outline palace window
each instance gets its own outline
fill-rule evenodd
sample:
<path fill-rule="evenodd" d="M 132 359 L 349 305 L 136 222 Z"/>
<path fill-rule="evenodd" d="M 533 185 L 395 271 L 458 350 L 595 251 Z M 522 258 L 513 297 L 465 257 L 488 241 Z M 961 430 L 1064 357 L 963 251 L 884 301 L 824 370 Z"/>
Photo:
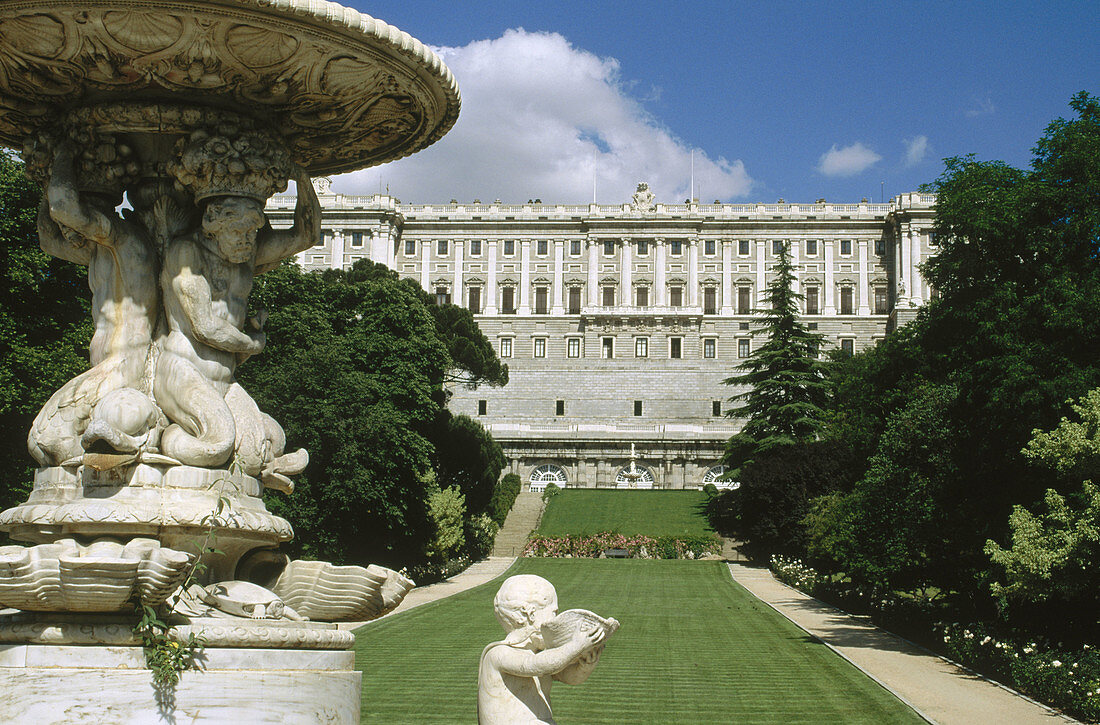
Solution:
<path fill-rule="evenodd" d="M 515 240 L 505 240 L 503 244 L 503 252 L 504 256 L 514 256 L 515 252 Z"/>
<path fill-rule="evenodd" d="M 638 307 L 647 307 L 649 304 L 649 291 L 648 287 L 638 287 L 636 290 L 636 303 Z"/>
<path fill-rule="evenodd" d="M 580 338 L 572 337 L 566 339 L 567 357 L 570 358 L 579 358 L 580 354 L 581 342 Z"/>
<path fill-rule="evenodd" d="M 648 240 L 639 240 L 637 243 L 637 252 L 639 256 L 648 256 Z"/>
<path fill-rule="evenodd" d="M 805 301 L 805 313 L 808 315 L 815 315 L 819 314 L 819 288 L 816 286 L 807 286 L 804 293 Z"/>
<path fill-rule="evenodd" d="M 472 286 L 468 288 L 468 308 L 471 313 L 478 314 L 481 312 L 481 286 Z"/>
<path fill-rule="evenodd" d="M 818 252 L 818 244 L 817 240 L 807 240 L 805 246 L 806 256 L 816 256 Z"/>
<path fill-rule="evenodd" d="M 442 239 L 437 240 L 437 256 L 447 256 L 449 248 L 448 240 Z"/>
<path fill-rule="evenodd" d="M 637 337 L 635 340 L 635 357 L 644 358 L 648 357 L 648 345 L 649 339 L 646 337 Z"/>
<path fill-rule="evenodd" d="M 849 315 L 854 314 L 854 289 L 848 285 L 840 289 L 840 308 L 839 313 L 843 315 Z"/>
<path fill-rule="evenodd" d="M 714 287 L 705 287 L 703 291 L 704 303 L 704 314 L 717 314 L 717 289 Z"/>
<path fill-rule="evenodd" d="M 703 338 L 703 357 L 707 359 L 712 359 L 716 358 L 716 344 L 717 342 L 715 338 Z"/>
<path fill-rule="evenodd" d="M 751 298 L 751 288 L 747 286 L 738 286 L 738 303 L 737 308 L 738 314 L 751 314 L 752 309 Z"/>
<path fill-rule="evenodd" d="M 487 400 L 478 400 L 478 410 L 477 414 L 480 416 L 483 416 L 487 414 Z"/>
<path fill-rule="evenodd" d="M 722 480 L 729 469 L 725 465 L 719 464 L 708 469 L 705 473 L 702 480 L 703 484 L 713 484 L 720 489 L 737 490 L 740 486 L 740 482 L 734 481 Z"/>
<path fill-rule="evenodd" d="M 673 286 L 669 288 L 669 303 L 671 307 L 683 307 L 683 288 L 680 286 Z"/>
<path fill-rule="evenodd" d="M 713 400 L 712 403 L 712 416 L 717 417 L 722 417 L 721 400 Z"/>
<path fill-rule="evenodd" d="M 536 467 L 529 476 L 529 490 L 533 492 L 544 492 L 548 484 L 553 483 L 560 488 L 567 488 L 567 478 L 564 469 L 556 465 L 547 464 Z"/>
<path fill-rule="evenodd" d="M 715 240 L 704 240 L 704 255 L 712 256 L 716 254 L 716 244 Z"/>
<path fill-rule="evenodd" d="M 533 358 L 546 358 L 546 338 L 541 337 L 533 338 Z"/>
<path fill-rule="evenodd" d="M 442 305 L 449 304 L 451 300 L 451 296 L 447 287 L 437 287 L 435 291 L 435 300 L 437 305 Z"/>
<path fill-rule="evenodd" d="M 738 254 L 741 256 L 748 256 L 750 253 L 750 240 L 738 240 Z"/>
<path fill-rule="evenodd" d="M 852 240 L 846 239 L 840 241 L 840 256 L 851 256 L 852 252 Z"/>
<path fill-rule="evenodd" d="M 772 252 L 773 256 L 779 256 L 782 252 L 785 245 L 785 241 L 781 240 L 772 240 Z"/>
<path fill-rule="evenodd" d="M 350 242 L 352 247 L 363 247 L 363 233 L 357 231 L 351 233 L 351 238 Z"/>
<path fill-rule="evenodd" d="M 601 340 L 601 359 L 614 359 L 614 337 L 603 337 Z"/>
<path fill-rule="evenodd" d="M 738 358 L 749 358 L 751 351 L 751 342 L 749 338 L 738 338 Z"/>
<path fill-rule="evenodd" d="M 603 241 L 603 256 L 614 256 L 615 249 L 615 245 L 614 241 Z"/>
<path fill-rule="evenodd" d="M 546 256 L 548 253 L 548 240 L 537 240 L 536 245 L 536 254 L 539 256 Z"/>
<path fill-rule="evenodd" d="M 515 291 L 514 287 L 501 287 L 501 314 L 516 314 L 515 299 Z"/>
<path fill-rule="evenodd" d="M 643 414 L 643 401 L 639 400 L 633 400 L 633 415 L 640 418 Z"/>
<path fill-rule="evenodd" d="M 580 256 L 582 249 L 580 240 L 570 240 L 570 256 Z"/>
<path fill-rule="evenodd" d="M 511 358 L 513 350 L 513 342 L 512 338 L 500 338 L 500 358 Z"/>
<path fill-rule="evenodd" d="M 539 286 L 535 288 L 535 305 L 534 314 L 548 314 L 548 288 L 544 286 Z"/>
<path fill-rule="evenodd" d="M 581 288 L 576 286 L 568 288 L 568 314 L 579 314 L 581 310 Z"/>
<path fill-rule="evenodd" d="M 888 301 L 887 288 L 884 286 L 876 286 L 874 289 L 874 314 L 888 314 Z"/>
<path fill-rule="evenodd" d="M 615 287 L 610 285 L 601 287 L 602 295 L 602 305 L 605 307 L 613 307 L 615 304 Z"/>
<path fill-rule="evenodd" d="M 404 254 L 407 256 L 414 256 L 416 253 L 416 244 L 414 240 L 406 240 L 404 244 Z"/>
<path fill-rule="evenodd" d="M 673 359 L 681 359 L 682 357 L 683 337 L 669 337 L 669 357 Z"/>
<path fill-rule="evenodd" d="M 681 256 L 683 249 L 683 242 L 680 240 L 673 240 L 669 243 L 670 251 L 671 256 Z"/>
<path fill-rule="evenodd" d="M 841 350 L 844 356 L 851 357 L 854 353 L 854 339 L 850 338 L 841 339 Z"/>
<path fill-rule="evenodd" d="M 470 252 L 471 256 L 480 256 L 482 253 L 482 240 L 472 240 L 469 242 Z"/>
<path fill-rule="evenodd" d="M 876 255 L 880 257 L 886 256 L 886 243 L 885 239 L 875 239 L 875 243 L 874 250 Z"/>
<path fill-rule="evenodd" d="M 555 400 L 555 416 L 565 416 L 565 400 Z"/>

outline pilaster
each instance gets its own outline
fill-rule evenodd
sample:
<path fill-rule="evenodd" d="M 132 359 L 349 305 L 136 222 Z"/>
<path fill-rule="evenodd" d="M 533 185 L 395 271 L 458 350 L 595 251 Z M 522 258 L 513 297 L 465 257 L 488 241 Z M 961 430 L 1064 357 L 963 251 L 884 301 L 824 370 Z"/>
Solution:
<path fill-rule="evenodd" d="M 520 241 L 521 261 L 521 271 L 520 294 L 519 305 L 517 311 L 518 315 L 531 315 L 531 310 L 530 303 L 531 281 L 530 252 L 531 240 L 525 239 Z"/>
<path fill-rule="evenodd" d="M 564 306 L 564 252 L 565 240 L 561 239 L 553 240 L 554 250 L 554 270 L 551 315 L 562 315 L 565 313 Z"/>
<path fill-rule="evenodd" d="M 497 266 L 498 240 L 488 240 L 486 244 L 487 246 L 487 288 L 484 303 L 484 313 L 490 315 L 494 315 L 498 313 Z"/>

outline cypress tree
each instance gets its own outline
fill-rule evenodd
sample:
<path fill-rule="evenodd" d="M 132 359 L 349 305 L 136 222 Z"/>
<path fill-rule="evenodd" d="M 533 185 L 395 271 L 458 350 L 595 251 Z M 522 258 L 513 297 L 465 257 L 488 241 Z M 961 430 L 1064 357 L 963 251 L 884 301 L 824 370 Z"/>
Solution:
<path fill-rule="evenodd" d="M 823 361 L 818 358 L 824 335 L 808 330 L 799 318 L 799 303 L 804 297 L 794 289 L 795 276 L 788 246 L 784 243 L 780 249 L 771 280 L 767 287 L 765 308 L 756 312 L 760 315 L 752 334 L 754 338 L 766 337 L 766 342 L 754 350 L 737 369 L 741 372 L 724 380 L 724 384 L 749 388 L 729 398 L 736 405 L 726 415 L 747 419 L 741 431 L 729 440 L 723 460 L 734 476 L 758 455 L 780 447 L 815 440 L 821 427 L 829 390 Z"/>

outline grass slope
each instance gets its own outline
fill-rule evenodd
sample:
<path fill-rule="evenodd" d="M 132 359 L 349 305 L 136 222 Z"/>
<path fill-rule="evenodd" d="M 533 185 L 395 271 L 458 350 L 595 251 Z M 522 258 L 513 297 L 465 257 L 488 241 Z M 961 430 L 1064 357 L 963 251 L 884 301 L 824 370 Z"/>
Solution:
<path fill-rule="evenodd" d="M 874 724 L 923 722 L 910 709 L 847 663 L 736 585 L 723 563 L 674 560 L 586 560 L 520 559 L 508 574 L 532 573 L 544 576 L 556 585 L 561 609 L 581 607 L 620 619 L 623 627 L 609 642 L 598 667 L 587 682 L 574 688 L 557 682 L 552 692 L 555 718 L 565 725 L 643 723 L 702 725 L 713 723 L 815 723 Z M 478 660 L 483 646 L 504 636 L 492 613 L 492 599 L 501 582 L 497 581 L 357 629 L 357 667 L 363 671 L 362 723 L 475 723 Z"/>
<path fill-rule="evenodd" d="M 651 536 L 674 535 L 699 535 L 713 533 L 705 517 L 706 495 L 701 491 L 594 490 L 566 489 L 550 499 L 536 533 L 545 536 L 560 536 L 572 534 L 593 534 L 612 531 L 627 535 L 642 534 Z"/>

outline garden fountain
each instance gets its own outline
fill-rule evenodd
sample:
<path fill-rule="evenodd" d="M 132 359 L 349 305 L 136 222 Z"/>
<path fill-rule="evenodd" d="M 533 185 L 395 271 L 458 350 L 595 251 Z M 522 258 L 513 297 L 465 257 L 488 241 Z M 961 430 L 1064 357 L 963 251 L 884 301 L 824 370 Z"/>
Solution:
<path fill-rule="evenodd" d="M 235 366 L 263 349 L 262 319 L 246 319 L 251 278 L 317 242 L 321 214 L 309 177 L 354 170 L 412 154 L 441 138 L 458 118 L 459 98 L 454 78 L 436 55 L 405 33 L 353 10 L 322 0 L 5 0 L 0 3 L 0 143 L 22 150 L 29 175 L 44 186 L 38 229 L 44 251 L 88 266 L 95 331 L 90 350 L 91 369 L 63 386 L 42 409 L 29 435 L 29 448 L 39 465 L 28 501 L 0 514 L 0 529 L 33 545 L 0 547 L 0 663 L 0 722 L 359 722 L 360 674 L 354 670 L 353 637 L 332 621 L 370 619 L 396 606 L 412 582 L 384 567 L 339 567 L 323 562 L 289 561 L 274 548 L 294 536 L 290 524 L 267 510 L 260 496 L 265 487 L 292 493 L 292 477 L 308 464 L 306 450 L 286 452 L 283 431 L 234 380 Z M 292 230 L 273 231 L 262 214 L 266 198 L 286 188 L 288 180 L 296 181 L 298 201 Z M 198 658 L 173 687 L 151 677 L 145 655 L 170 656 L 182 646 Z M 134 633 L 134 605 L 164 618 L 165 637 L 157 641 Z M 124 195 L 133 209 L 120 215 L 115 210 Z"/>

